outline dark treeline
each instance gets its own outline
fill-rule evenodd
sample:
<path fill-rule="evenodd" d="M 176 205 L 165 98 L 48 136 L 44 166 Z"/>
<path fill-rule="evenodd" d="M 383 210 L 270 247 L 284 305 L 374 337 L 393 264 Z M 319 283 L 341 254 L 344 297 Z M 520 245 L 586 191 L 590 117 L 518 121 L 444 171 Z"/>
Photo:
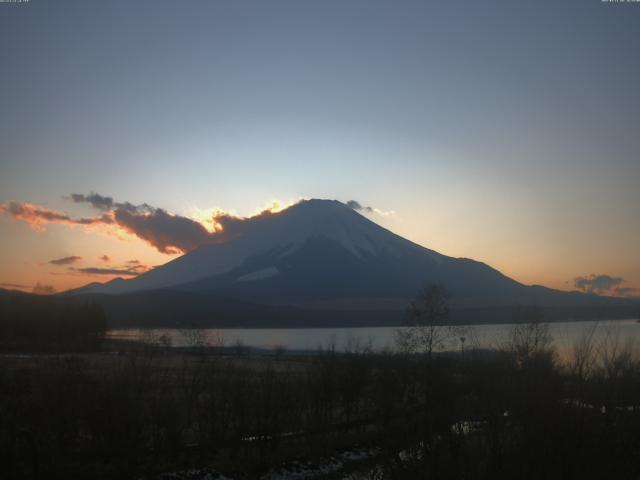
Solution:
<path fill-rule="evenodd" d="M 41 351 L 88 351 L 97 349 L 107 329 L 106 319 L 102 308 L 92 301 L 76 301 L 72 299 L 49 296 L 15 294 L 0 297 L 0 351 L 24 351 L 28 352 Z"/>
<path fill-rule="evenodd" d="M 362 310 L 348 309 L 340 310 L 318 309 L 278 305 L 261 305 L 203 294 L 166 290 L 156 290 L 117 295 L 81 295 L 77 297 L 96 302 L 104 309 L 111 328 L 179 328 L 196 326 L 200 328 L 308 328 L 344 327 L 399 326 L 402 322 L 403 308 Z M 594 306 L 588 303 L 582 306 L 549 306 L 542 308 L 546 321 L 624 319 L 635 318 L 640 310 L 640 304 L 629 299 L 609 299 L 596 297 Z M 470 307 L 452 306 L 450 316 L 452 321 L 462 324 L 484 324 L 511 323 L 518 320 L 519 303 L 512 306 L 492 307 Z M 588 297 L 580 294 L 582 301 L 587 302 Z"/>
<path fill-rule="evenodd" d="M 313 461 L 354 445 L 367 446 L 374 454 L 356 464 L 351 478 L 540 479 L 637 478 L 640 472 L 640 367 L 630 349 L 613 344 L 597 350 L 587 341 L 575 348 L 572 357 L 560 364 L 542 326 L 533 323 L 514 330 L 511 341 L 495 352 L 468 351 L 457 355 L 377 353 L 355 346 L 346 354 L 329 349 L 310 356 L 277 355 L 255 359 L 245 352 L 232 357 L 149 346 L 124 350 L 118 354 L 50 355 L 26 359 L 6 358 L 0 360 L 0 471 L 1 478 L 96 479 L 155 478 L 162 472 L 207 466 L 235 478 L 258 478 L 272 468 L 294 458 Z"/>

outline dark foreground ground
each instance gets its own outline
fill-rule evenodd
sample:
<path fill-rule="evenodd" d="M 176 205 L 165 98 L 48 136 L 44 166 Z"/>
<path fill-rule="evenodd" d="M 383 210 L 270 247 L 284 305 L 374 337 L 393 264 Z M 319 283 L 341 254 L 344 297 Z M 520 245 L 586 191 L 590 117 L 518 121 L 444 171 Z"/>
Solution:
<path fill-rule="evenodd" d="M 295 478 L 342 479 L 449 478 L 453 479 L 512 478 L 543 479 L 640 478 L 640 365 L 631 349 L 616 344 L 592 345 L 587 341 L 575 347 L 573 357 L 561 366 L 545 340 L 535 329 L 522 329 L 502 351 L 452 355 L 380 354 L 361 349 L 345 353 L 326 351 L 304 356 L 278 352 L 268 355 L 201 348 L 182 350 L 112 342 L 93 353 L 42 353 L 30 355 L 15 351 L 0 355 L 0 477 L 8 479 L 214 479 Z"/>

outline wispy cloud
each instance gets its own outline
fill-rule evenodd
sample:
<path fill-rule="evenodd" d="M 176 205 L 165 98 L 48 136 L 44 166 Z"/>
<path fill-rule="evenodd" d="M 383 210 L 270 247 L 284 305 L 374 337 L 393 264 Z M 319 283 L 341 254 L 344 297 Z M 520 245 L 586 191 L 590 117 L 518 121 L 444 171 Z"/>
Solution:
<path fill-rule="evenodd" d="M 394 215 L 396 211 L 390 210 L 383 210 L 375 207 L 362 205 L 361 203 L 355 200 L 349 200 L 345 204 L 354 210 L 361 212 L 372 214 L 377 214 L 383 216 L 387 216 Z"/>
<path fill-rule="evenodd" d="M 54 265 L 68 265 L 76 263 L 82 260 L 84 258 L 83 257 L 75 255 L 71 256 L 69 256 L 57 259 L 51 260 L 47 263 Z"/>
<path fill-rule="evenodd" d="M 364 206 L 359 202 L 355 200 L 350 200 L 345 204 L 351 208 L 357 211 L 362 211 L 371 213 L 372 211 L 373 213 L 373 208 L 369 206 Z"/>
<path fill-rule="evenodd" d="M 0 283 L 0 287 L 4 288 L 15 289 L 29 289 L 33 288 L 31 286 L 13 283 Z"/>
<path fill-rule="evenodd" d="M 111 276 L 115 275 L 124 276 L 136 276 L 151 269 L 149 266 L 143 264 L 137 260 L 130 260 L 120 267 L 98 267 L 94 266 L 90 267 L 80 268 L 69 267 L 68 271 L 75 274 L 98 275 L 107 275 Z"/>
<path fill-rule="evenodd" d="M 116 268 L 87 267 L 85 268 L 71 268 L 72 271 L 84 274 L 95 275 L 107 275 L 111 276 L 116 275 L 130 276 L 134 276 L 138 275 L 138 273 L 129 269 L 123 268 L 124 269 Z"/>
<path fill-rule="evenodd" d="M 107 255 L 105 254 L 106 255 L 99 256 L 98 259 L 99 260 L 106 263 L 110 262 L 111 258 Z"/>
<path fill-rule="evenodd" d="M 50 224 L 77 225 L 84 225 L 111 224 L 114 222 L 112 217 L 108 213 L 95 217 L 75 219 L 64 213 L 42 206 L 24 202 L 18 202 L 12 201 L 5 204 L 0 204 L 0 213 L 7 215 L 14 219 L 26 222 L 36 231 L 41 231 L 45 230 L 45 225 Z"/>
<path fill-rule="evenodd" d="M 151 269 L 152 268 L 148 266 L 143 264 L 138 260 L 136 259 L 132 259 L 134 260 L 130 260 L 125 263 L 127 270 L 140 274 L 145 272 Z"/>
<path fill-rule="evenodd" d="M 94 208 L 107 211 L 107 210 L 111 210 L 114 206 L 114 201 L 112 197 L 104 196 L 92 192 L 88 195 L 72 193 L 69 198 L 76 203 L 90 203 Z"/>
<path fill-rule="evenodd" d="M 103 210 L 109 205 L 115 206 L 113 210 L 109 210 L 96 217 L 84 218 L 74 218 L 67 214 L 43 206 L 22 202 L 11 202 L 0 205 L 0 212 L 18 221 L 23 221 L 27 223 L 36 231 L 45 231 L 48 224 L 95 226 L 104 225 L 118 228 L 120 232 L 131 234 L 147 242 L 163 253 L 174 254 L 188 252 L 204 244 L 214 241 L 214 234 L 209 232 L 202 224 L 194 220 L 183 216 L 171 214 L 162 209 L 143 204 L 138 206 L 128 203 L 114 203 L 109 197 L 105 197 L 94 194 L 85 197 L 74 193 L 71 197 L 75 203 L 85 201 L 96 208 Z"/>

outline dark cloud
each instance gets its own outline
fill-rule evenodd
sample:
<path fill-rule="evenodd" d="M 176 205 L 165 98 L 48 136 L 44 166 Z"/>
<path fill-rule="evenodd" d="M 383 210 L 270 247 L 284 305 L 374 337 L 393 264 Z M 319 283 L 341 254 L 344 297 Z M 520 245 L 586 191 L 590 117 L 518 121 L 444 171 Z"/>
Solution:
<path fill-rule="evenodd" d="M 130 272 L 138 274 L 144 273 L 150 269 L 150 268 L 144 265 L 137 265 L 135 266 L 129 267 L 126 269 Z"/>
<path fill-rule="evenodd" d="M 148 204 L 135 205 L 129 202 L 115 202 L 112 197 L 104 196 L 93 192 L 89 195 L 77 194 L 72 194 L 70 198 L 76 203 L 89 203 L 95 208 L 109 211 L 105 214 L 111 215 L 115 223 L 123 229 L 147 242 L 163 253 L 169 254 L 186 253 L 206 243 L 212 243 L 216 234 L 210 232 L 198 221 L 179 215 L 169 213 L 163 209 L 154 207 Z"/>
<path fill-rule="evenodd" d="M 592 293 L 600 295 L 605 294 L 615 294 L 615 291 L 624 280 L 622 277 L 615 277 L 605 274 L 593 274 L 586 276 L 573 278 L 575 287 L 584 292 L 588 293 Z"/>
<path fill-rule="evenodd" d="M 213 218 L 216 224 L 221 228 L 219 231 L 211 232 L 205 228 L 203 224 L 190 218 L 169 213 L 162 209 L 145 204 L 131 209 L 117 208 L 114 212 L 115 222 L 130 233 L 135 235 L 151 244 L 161 252 L 171 254 L 189 252 L 203 245 L 221 242 L 241 235 L 247 232 L 247 229 L 259 222 L 276 214 L 264 209 L 260 214 L 247 218 L 238 217 L 222 212 L 217 213 Z"/>
<path fill-rule="evenodd" d="M 85 274 L 96 275 L 115 275 L 134 276 L 138 275 L 138 273 L 129 269 L 123 268 L 124 269 L 113 268 L 87 267 L 85 268 L 71 268 L 72 271 Z"/>
<path fill-rule="evenodd" d="M 253 217 L 245 218 L 235 216 L 225 213 L 220 213 L 215 216 L 215 222 L 223 228 L 219 236 L 225 240 L 239 236 L 247 232 L 247 229 L 266 218 L 270 217 L 275 214 L 267 210 L 266 210 Z"/>
<path fill-rule="evenodd" d="M 121 267 L 111 267 L 107 268 L 101 267 L 96 267 L 76 268 L 70 267 L 68 270 L 74 274 L 105 275 L 136 276 L 149 270 L 151 268 L 137 260 L 132 260 L 125 263 L 125 265 Z"/>
<path fill-rule="evenodd" d="M 54 265 L 68 265 L 81 261 L 83 257 L 75 255 L 73 256 L 69 256 L 57 259 L 51 260 L 47 263 Z"/>
<path fill-rule="evenodd" d="M 114 206 L 114 202 L 112 197 L 104 196 L 92 192 L 88 195 L 80 194 L 71 194 L 70 199 L 75 203 L 89 203 L 95 208 L 101 210 L 111 210 Z"/>
<path fill-rule="evenodd" d="M 100 256 L 97 258 L 101 261 L 106 263 L 110 261 L 111 259 L 107 254 Z"/>
<path fill-rule="evenodd" d="M 356 211 L 370 214 L 374 214 L 379 215 L 385 217 L 396 214 L 394 210 L 384 210 L 375 207 L 362 205 L 361 203 L 355 200 L 350 200 L 346 202 L 346 205 Z"/>
<path fill-rule="evenodd" d="M 354 210 L 359 211 L 363 211 L 368 213 L 372 213 L 374 210 L 373 208 L 369 206 L 365 206 L 361 205 L 358 201 L 354 200 L 350 200 L 348 201 L 347 201 L 346 205 Z"/>
<path fill-rule="evenodd" d="M 142 212 L 117 208 L 114 213 L 114 217 L 117 224 L 129 232 L 148 242 L 163 253 L 172 254 L 189 252 L 204 244 L 212 242 L 215 235 L 209 232 L 201 223 L 186 217 L 171 214 L 159 208 Z"/>
<path fill-rule="evenodd" d="M 150 267 L 141 263 L 138 259 L 133 259 L 126 262 L 127 269 L 130 271 L 138 273 L 143 273 L 151 269 L 150 268 Z"/>
<path fill-rule="evenodd" d="M 117 210 L 122 210 L 139 213 L 146 212 L 152 212 L 155 208 L 145 203 L 139 205 L 135 205 L 129 202 L 115 202 L 113 198 L 109 196 L 104 196 L 93 192 L 87 195 L 74 193 L 69 198 L 75 203 L 89 203 L 93 208 L 104 211 Z"/>
<path fill-rule="evenodd" d="M 87 225 L 111 225 L 116 224 L 124 230 L 146 241 L 163 253 L 173 254 L 191 251 L 199 246 L 213 241 L 215 234 L 210 232 L 200 223 L 187 217 L 171 214 L 162 209 L 153 207 L 147 204 L 135 205 L 128 202 L 116 203 L 109 197 L 93 194 L 86 196 L 74 194 L 70 197 L 76 202 L 87 202 L 102 209 L 109 205 L 115 206 L 113 210 L 109 210 L 97 217 L 75 219 L 64 213 L 28 203 L 12 202 L 0 205 L 0 211 L 16 220 L 26 221 L 36 230 L 44 230 L 45 224 Z"/>
<path fill-rule="evenodd" d="M 74 193 L 71 197 L 74 202 L 88 202 L 97 208 L 104 209 L 109 205 L 114 206 L 115 210 L 110 210 L 97 217 L 75 219 L 66 214 L 40 206 L 27 203 L 15 202 L 0 205 L 0 212 L 5 214 L 17 220 L 25 221 L 37 230 L 44 230 L 44 225 L 52 223 L 56 224 L 83 225 L 116 224 L 128 232 L 146 241 L 163 253 L 182 253 L 190 251 L 201 245 L 212 241 L 214 234 L 210 233 L 203 225 L 196 221 L 186 217 L 171 214 L 162 209 L 152 207 L 148 204 L 134 205 L 128 202 L 116 203 L 109 197 L 93 194 L 86 196 Z"/>

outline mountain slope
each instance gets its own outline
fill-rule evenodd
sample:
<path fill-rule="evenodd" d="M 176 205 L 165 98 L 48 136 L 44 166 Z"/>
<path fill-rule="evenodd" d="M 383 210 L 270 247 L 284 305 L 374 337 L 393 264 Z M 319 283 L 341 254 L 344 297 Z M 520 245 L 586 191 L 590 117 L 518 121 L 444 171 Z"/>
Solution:
<path fill-rule="evenodd" d="M 522 286 L 483 264 L 472 260 L 451 258 L 413 243 L 379 226 L 340 202 L 324 200 L 310 200 L 301 202 L 279 213 L 258 216 L 243 221 L 241 233 L 227 241 L 202 247 L 134 279 L 89 287 L 80 291 L 96 293 L 126 293 L 163 288 L 197 291 L 219 291 L 234 295 L 258 295 L 262 301 L 308 300 L 334 297 L 410 295 L 424 282 L 442 281 L 454 292 L 461 295 L 484 294 L 511 294 Z"/>
<path fill-rule="evenodd" d="M 470 259 L 448 257 L 409 241 L 381 227 L 340 202 L 325 200 L 310 200 L 301 202 L 281 212 L 239 220 L 232 236 L 219 243 L 203 246 L 164 265 L 130 280 L 117 279 L 105 284 L 93 284 L 68 294 L 150 294 L 128 297 L 164 305 L 167 295 L 182 299 L 180 305 L 186 319 L 191 315 L 227 315 L 238 302 L 254 305 L 290 306 L 305 309 L 322 309 L 335 311 L 387 311 L 400 312 L 425 283 L 444 283 L 451 294 L 452 307 L 466 309 L 485 309 L 537 305 L 562 309 L 583 308 L 607 308 L 629 304 L 626 300 L 563 292 L 536 286 L 525 286 L 509 278 L 487 265 Z M 297 316 L 300 311 L 273 311 L 269 315 Z M 112 301 L 121 305 L 132 304 L 128 301 Z M 227 299 L 222 307 L 212 307 Z"/>
<path fill-rule="evenodd" d="M 487 266 L 470 260 L 443 257 L 435 262 L 431 256 L 418 249 L 394 253 L 385 250 L 375 255 L 366 251 L 356 255 L 342 247 L 338 242 L 324 236 L 316 236 L 308 239 L 286 254 L 276 250 L 249 257 L 237 267 L 227 272 L 177 286 L 182 290 L 200 292 L 215 291 L 226 295 L 268 303 L 294 303 L 347 298 L 410 298 L 425 283 L 441 282 L 446 284 L 453 295 L 459 296 L 480 295 L 505 295 L 518 293 L 523 287 Z"/>

